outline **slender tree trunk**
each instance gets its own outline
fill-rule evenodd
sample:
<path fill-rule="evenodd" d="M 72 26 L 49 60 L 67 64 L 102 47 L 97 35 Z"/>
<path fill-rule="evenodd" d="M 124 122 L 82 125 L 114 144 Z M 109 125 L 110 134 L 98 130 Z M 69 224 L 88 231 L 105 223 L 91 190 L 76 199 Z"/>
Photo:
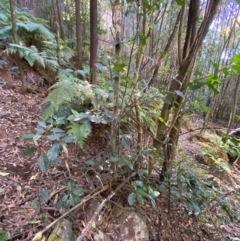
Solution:
<path fill-rule="evenodd" d="M 82 68 L 82 26 L 80 14 L 80 0 L 75 0 L 75 6 L 76 24 L 76 33 L 77 45 L 76 43 L 77 49 L 77 58 L 76 67 L 78 70 Z"/>
<path fill-rule="evenodd" d="M 65 40 L 65 34 L 64 30 L 63 21 L 62 17 L 60 4 L 59 0 L 56 0 L 56 4 L 57 14 L 58 21 L 60 33 L 60 35 L 63 41 Z"/>
<path fill-rule="evenodd" d="M 236 81 L 236 85 L 234 90 L 233 101 L 232 107 L 229 119 L 228 126 L 228 133 L 229 133 L 232 127 L 236 113 L 237 106 L 239 94 L 240 80 L 240 76 L 238 76 L 238 79 Z"/>
<path fill-rule="evenodd" d="M 113 26 L 115 30 L 115 42 L 118 44 L 115 44 L 115 53 L 116 61 L 120 62 L 118 61 L 120 60 L 121 46 L 121 26 L 120 19 L 121 9 L 120 0 L 115 0 L 113 7 L 113 14 L 112 18 Z M 117 138 L 119 138 L 119 121 L 115 119 L 113 119 L 111 129 L 111 139 L 110 137 L 111 152 L 112 156 L 118 156 L 118 153 L 116 153 L 117 148 Z M 119 74 L 115 74 L 117 75 L 114 78 L 114 82 L 116 86 L 115 92 L 114 93 L 114 97 L 116 105 L 115 104 L 114 110 L 114 114 L 117 115 L 119 114 L 119 93 L 118 93 L 120 78 Z M 117 173 L 118 163 L 113 163 L 112 166 L 114 176 L 113 179 L 115 180 L 117 176 L 116 177 Z"/>
<path fill-rule="evenodd" d="M 19 44 L 17 33 L 16 19 L 15 10 L 15 0 L 9 0 L 10 6 L 11 15 L 12 29 L 13 39 L 15 44 Z M 22 66 L 21 59 L 19 54 L 17 51 L 16 56 L 16 60 L 18 67 L 18 69 L 20 73 L 21 81 L 22 83 L 20 91 L 22 94 L 26 94 L 27 92 L 27 85 L 24 73 Z"/>
<path fill-rule="evenodd" d="M 97 84 L 97 77 L 96 66 L 95 66 L 97 58 L 98 39 L 97 32 L 97 26 L 98 28 L 97 19 L 97 0 L 90 0 L 90 64 L 91 76 L 90 83 L 93 84 Z"/>
<path fill-rule="evenodd" d="M 186 78 L 188 71 L 194 62 L 198 51 L 207 33 L 217 9 L 217 8 L 221 0 L 212 0 L 208 1 L 207 8 L 205 12 L 204 18 L 197 32 L 196 27 L 197 29 L 198 23 L 198 16 L 199 12 L 200 0 L 191 0 L 190 2 L 188 16 L 187 32 L 184 44 L 183 52 L 180 47 L 181 35 L 184 17 L 182 15 L 179 26 L 178 46 L 179 66 L 178 75 L 172 81 L 168 93 L 167 98 L 167 102 L 164 103 L 161 113 L 161 120 L 164 120 L 164 122 L 159 121 L 158 126 L 156 138 L 153 143 L 154 148 L 167 147 L 167 156 L 165 157 L 162 172 L 161 177 L 165 176 L 166 173 L 171 170 L 171 162 L 175 157 L 175 152 L 178 141 L 178 137 L 179 129 L 181 125 L 180 119 L 174 118 L 171 123 L 172 128 L 171 129 L 165 124 L 169 121 L 169 117 L 172 110 L 174 111 L 176 117 L 176 113 L 181 113 L 183 109 L 184 104 L 183 104 L 187 87 Z M 181 11 L 184 13 L 185 3 Z M 152 166 L 155 163 L 151 163 Z"/>

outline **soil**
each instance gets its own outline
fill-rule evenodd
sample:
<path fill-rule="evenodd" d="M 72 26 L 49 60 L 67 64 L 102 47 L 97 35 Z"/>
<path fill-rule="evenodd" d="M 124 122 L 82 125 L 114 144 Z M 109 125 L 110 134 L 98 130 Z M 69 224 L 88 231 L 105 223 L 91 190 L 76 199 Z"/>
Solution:
<path fill-rule="evenodd" d="M 0 65 L 0 184 L 0 231 L 9 231 L 11 235 L 10 240 L 31 240 L 34 235 L 63 214 L 66 210 L 62 209 L 58 210 L 54 207 L 61 196 L 65 194 L 68 181 L 73 180 L 76 186 L 89 191 L 99 190 L 99 194 L 87 202 L 74 212 L 70 214 L 69 218 L 72 222 L 76 234 L 80 234 L 92 215 L 91 208 L 93 200 L 98 204 L 109 195 L 109 187 L 110 174 L 104 170 L 104 156 L 108 145 L 106 127 L 95 125 L 92 136 L 88 139 L 83 150 L 75 145 L 69 146 L 67 159 L 71 172 L 71 178 L 64 163 L 52 168 L 45 174 L 40 172 L 38 164 L 38 153 L 25 157 L 20 153 L 27 147 L 32 146 L 31 142 L 22 140 L 21 136 L 28 133 L 33 133 L 37 125 L 37 121 L 41 118 L 43 98 L 46 96 L 48 87 L 37 73 L 25 65 L 25 74 L 32 93 L 24 95 L 19 93 L 21 83 L 18 75 L 12 73 L 13 61 L 9 58 L 2 56 L 2 60 L 6 62 L 7 66 Z M 145 217 L 150 230 L 151 240 L 175 241 L 186 240 L 235 240 L 240 240 L 240 223 L 236 222 L 218 225 L 213 220 L 214 215 L 220 211 L 213 205 L 207 218 L 208 222 L 200 223 L 199 213 L 189 213 L 185 203 L 181 202 L 175 206 L 171 205 L 171 209 L 169 214 L 168 200 L 164 196 L 160 196 L 157 200 L 156 210 L 147 202 L 143 205 L 134 205 L 134 209 Z M 131 186 L 128 181 L 124 186 L 102 211 L 100 215 L 102 218 L 97 221 L 98 228 L 110 235 L 113 240 L 118 240 L 112 231 L 116 229 L 116 216 L 113 211 L 115 206 L 127 207 L 127 194 L 131 192 Z M 205 161 L 201 154 L 201 147 L 194 137 L 199 132 L 184 129 L 180 139 L 180 148 L 184 154 L 178 161 L 185 161 L 187 165 L 191 165 L 198 160 L 206 165 Z M 231 192 L 229 182 L 234 183 L 236 187 L 240 188 L 240 172 L 236 166 L 234 170 L 224 173 L 212 173 L 208 170 L 206 175 L 211 176 L 218 180 L 220 185 Z M 97 157 L 99 157 L 102 168 L 89 167 L 85 162 Z M 38 194 L 43 190 L 49 190 L 50 198 L 46 201 Z M 87 234 L 85 240 L 91 240 L 95 229 L 91 229 Z M 191 121 L 191 128 L 197 129 L 198 120 Z M 238 203 L 239 200 L 232 200 Z"/>

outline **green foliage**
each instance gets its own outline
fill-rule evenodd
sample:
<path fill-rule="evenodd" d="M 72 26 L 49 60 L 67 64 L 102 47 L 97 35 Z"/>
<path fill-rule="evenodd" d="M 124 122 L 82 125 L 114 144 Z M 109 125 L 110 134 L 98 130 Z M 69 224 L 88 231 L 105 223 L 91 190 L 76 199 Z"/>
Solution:
<path fill-rule="evenodd" d="M 48 59 L 46 52 L 39 52 L 37 48 L 35 46 L 25 47 L 21 45 L 15 44 L 9 44 L 9 46 L 6 50 L 6 54 L 10 54 L 18 52 L 22 58 L 24 58 L 32 68 L 35 62 L 37 62 L 44 67 L 47 66 L 52 68 L 53 69 L 57 69 L 58 67 L 58 63 L 56 58 L 54 59 L 55 58 Z"/>
<path fill-rule="evenodd" d="M 4 241 L 10 239 L 11 237 L 9 232 L 7 231 L 1 231 L 0 229 L 0 241 Z"/>
<path fill-rule="evenodd" d="M 69 181 L 67 185 L 67 187 L 68 193 L 62 196 L 60 200 L 57 202 L 56 207 L 58 209 L 64 208 L 67 209 L 67 210 L 76 205 L 79 200 L 79 199 L 84 193 L 82 189 L 83 188 L 78 188 L 75 186 L 73 181 Z"/>
<path fill-rule="evenodd" d="M 160 194 L 156 189 L 149 185 L 145 185 L 144 182 L 143 182 L 139 180 L 136 180 L 132 182 L 132 186 L 134 187 L 134 192 L 130 193 L 130 194 L 128 197 L 128 201 L 129 205 L 133 205 L 137 199 L 141 204 L 144 204 L 144 199 L 148 199 L 150 200 L 153 207 L 156 208 L 156 205 L 155 198 L 159 196 Z"/>
<path fill-rule="evenodd" d="M 60 69 L 58 77 L 58 82 L 49 89 L 52 90 L 48 96 L 43 102 L 47 104 L 47 108 L 43 111 L 43 119 L 46 120 L 50 117 L 57 113 L 65 108 L 70 109 L 78 110 L 86 110 L 89 106 L 92 111 L 99 111 L 100 109 L 104 109 L 108 97 L 108 93 L 100 88 L 99 86 L 92 86 L 89 82 L 80 80 L 75 76 L 73 71 L 69 69 L 61 70 Z"/>
<path fill-rule="evenodd" d="M 224 142 L 223 143 L 222 138 L 214 134 L 211 134 L 206 137 L 211 141 L 208 143 L 199 142 L 202 148 L 202 155 L 209 159 L 211 164 L 214 168 L 218 168 L 220 171 L 224 170 L 228 172 L 230 171 L 228 163 L 223 160 L 227 153 L 229 149 L 228 145 Z"/>
<path fill-rule="evenodd" d="M 22 152 L 23 155 L 29 155 L 36 151 L 40 152 L 39 153 L 39 157 L 38 159 L 40 170 L 45 173 L 46 173 L 51 165 L 53 164 L 57 164 L 61 161 L 60 157 L 63 147 L 64 146 L 68 143 L 76 142 L 76 137 L 72 134 L 68 134 L 63 130 L 59 128 L 55 127 L 58 126 L 60 122 L 62 124 L 61 120 L 57 119 L 56 120 L 52 120 L 49 124 L 43 121 L 38 121 L 38 126 L 36 129 L 36 133 L 34 134 L 28 134 L 21 137 L 21 139 L 26 140 L 32 140 L 35 145 L 35 146 L 28 148 L 24 149 Z M 42 142 L 45 137 L 49 140 L 47 141 L 53 144 L 50 147 L 46 153 L 44 149 L 40 148 L 38 142 Z"/>
<path fill-rule="evenodd" d="M 219 187 L 217 182 L 215 181 L 213 177 L 204 177 L 203 173 L 198 174 L 196 171 L 196 166 L 190 167 L 183 163 L 175 163 L 177 171 L 171 175 L 170 181 L 166 176 L 165 180 L 158 185 L 158 191 L 163 194 L 170 198 L 174 205 L 184 201 L 187 203 L 189 212 L 191 213 L 196 212 L 203 216 L 206 220 L 208 217 L 208 213 L 210 209 L 211 205 L 218 206 L 221 208 L 222 212 L 217 215 L 216 221 L 230 221 L 237 220 L 239 215 L 239 208 L 238 204 L 232 202 L 231 199 L 223 198 L 228 192 L 228 190 L 223 190 Z M 238 190 L 236 190 L 231 194 L 234 196 L 238 196 Z"/>

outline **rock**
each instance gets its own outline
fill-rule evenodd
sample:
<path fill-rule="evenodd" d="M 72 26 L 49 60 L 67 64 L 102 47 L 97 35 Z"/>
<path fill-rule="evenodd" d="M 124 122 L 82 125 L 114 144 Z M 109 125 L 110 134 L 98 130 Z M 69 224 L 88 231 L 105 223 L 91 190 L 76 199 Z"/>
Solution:
<path fill-rule="evenodd" d="M 140 215 L 134 212 L 130 211 L 124 211 L 122 215 L 121 215 L 119 219 L 119 223 L 121 224 L 120 231 L 120 240 L 129 241 L 148 241 L 149 239 L 149 232 L 146 223 L 145 218 Z"/>
<path fill-rule="evenodd" d="M 68 219 L 64 219 L 57 223 L 57 224 L 54 229 L 50 235 L 48 239 L 48 241 L 75 241 L 75 236 L 72 230 L 72 227 L 70 221 L 66 220 Z"/>
<path fill-rule="evenodd" d="M 111 241 L 111 240 L 108 235 L 99 230 L 98 230 L 96 234 L 94 236 L 94 241 Z"/>

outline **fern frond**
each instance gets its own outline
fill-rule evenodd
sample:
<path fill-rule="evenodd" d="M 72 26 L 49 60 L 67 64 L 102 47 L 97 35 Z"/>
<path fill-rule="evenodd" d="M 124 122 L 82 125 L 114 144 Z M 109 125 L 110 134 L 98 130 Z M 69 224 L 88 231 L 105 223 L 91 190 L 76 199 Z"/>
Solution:
<path fill-rule="evenodd" d="M 78 85 L 67 80 L 63 80 L 65 81 L 58 82 L 51 87 L 50 90 L 52 90 L 52 91 L 44 101 L 44 103 L 50 102 L 50 106 L 45 109 L 43 113 L 43 119 L 45 120 L 47 119 L 56 112 L 60 108 L 62 104 L 71 100 L 72 98 L 77 97 L 78 97 L 79 94 L 78 89 Z M 51 113 L 50 115 L 48 114 Z"/>
<path fill-rule="evenodd" d="M 11 33 L 12 27 L 10 26 L 6 26 L 0 29 L 0 37 L 5 37 L 10 35 Z"/>
<path fill-rule="evenodd" d="M 7 15 L 2 12 L 0 12 L 0 20 L 4 22 L 2 23 L 7 22 L 8 18 Z"/>
<path fill-rule="evenodd" d="M 5 50 L 7 54 L 11 53 L 15 53 L 18 52 L 21 56 L 22 57 L 27 60 L 30 66 L 33 66 L 36 61 L 42 65 L 44 67 L 45 67 L 45 63 L 44 58 L 42 58 L 38 51 L 38 50 L 35 46 L 31 46 L 30 48 L 17 44 L 9 44 L 9 47 Z"/>
<path fill-rule="evenodd" d="M 41 24 L 36 23 L 32 22 L 28 22 L 24 21 L 26 22 L 18 22 L 17 25 L 18 29 L 22 28 L 26 30 L 28 32 L 36 32 L 40 33 L 43 37 L 43 39 L 50 40 L 50 39 L 54 39 L 54 35 L 45 27 Z"/>

